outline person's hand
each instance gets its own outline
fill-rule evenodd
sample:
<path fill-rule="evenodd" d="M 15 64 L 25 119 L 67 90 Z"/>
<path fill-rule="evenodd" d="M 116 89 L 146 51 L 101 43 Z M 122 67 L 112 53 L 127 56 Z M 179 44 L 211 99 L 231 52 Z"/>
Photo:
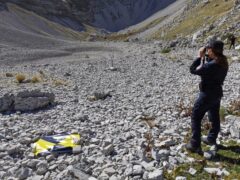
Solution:
<path fill-rule="evenodd" d="M 199 57 L 202 58 L 205 56 L 206 48 L 205 47 L 201 47 L 199 50 Z"/>

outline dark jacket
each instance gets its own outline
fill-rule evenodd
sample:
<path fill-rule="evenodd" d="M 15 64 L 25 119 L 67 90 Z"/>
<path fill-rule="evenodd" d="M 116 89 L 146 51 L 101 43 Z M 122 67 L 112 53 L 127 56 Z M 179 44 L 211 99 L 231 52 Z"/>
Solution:
<path fill-rule="evenodd" d="M 213 60 L 211 60 L 204 64 L 200 69 L 196 70 L 196 68 L 200 65 L 201 59 L 199 58 L 197 58 L 190 67 L 190 72 L 193 74 L 198 75 L 201 77 L 201 81 L 199 85 L 200 89 L 200 91 L 204 93 L 210 98 L 219 98 L 223 96 L 223 92 L 222 87 L 224 81 L 227 74 L 228 69 L 226 68 L 224 68 L 219 65 Z"/>

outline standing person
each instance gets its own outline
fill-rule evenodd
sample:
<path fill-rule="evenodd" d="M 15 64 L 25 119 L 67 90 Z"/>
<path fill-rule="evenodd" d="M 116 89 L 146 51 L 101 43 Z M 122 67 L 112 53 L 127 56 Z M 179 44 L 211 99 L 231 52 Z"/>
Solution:
<path fill-rule="evenodd" d="M 235 49 L 235 45 L 236 37 L 233 35 L 231 35 L 230 38 L 230 43 L 231 43 L 229 48 L 230 50 L 232 46 L 234 50 Z"/>
<path fill-rule="evenodd" d="M 203 142 L 209 145 L 213 145 L 216 144 L 216 140 L 220 129 L 220 119 L 219 114 L 220 104 L 223 93 L 222 86 L 228 71 L 228 62 L 226 57 L 223 53 L 224 43 L 221 41 L 216 40 L 210 42 L 207 47 L 200 48 L 199 52 L 199 56 L 193 63 L 190 68 L 190 72 L 195 75 L 199 75 L 201 77 L 201 81 L 199 85 L 200 89 L 199 96 L 194 105 L 192 113 L 191 120 L 192 136 L 190 142 L 186 145 L 186 149 L 192 152 L 198 153 L 202 153 L 201 146 L 201 122 L 206 112 L 208 112 L 208 118 L 212 125 L 207 137 L 202 139 Z M 208 54 L 208 59 L 209 60 L 205 61 L 205 50 Z"/>

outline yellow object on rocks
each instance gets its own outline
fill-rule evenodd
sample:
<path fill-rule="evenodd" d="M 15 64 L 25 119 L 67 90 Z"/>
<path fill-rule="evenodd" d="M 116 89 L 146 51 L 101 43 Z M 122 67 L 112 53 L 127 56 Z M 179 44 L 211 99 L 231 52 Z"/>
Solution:
<path fill-rule="evenodd" d="M 33 152 L 35 156 L 52 154 L 52 153 L 56 154 L 67 153 L 71 153 L 73 152 L 73 148 L 79 146 L 80 142 L 80 135 L 78 134 L 74 134 L 66 133 L 64 134 L 60 134 L 48 136 L 45 136 L 41 138 L 36 142 L 33 145 Z"/>

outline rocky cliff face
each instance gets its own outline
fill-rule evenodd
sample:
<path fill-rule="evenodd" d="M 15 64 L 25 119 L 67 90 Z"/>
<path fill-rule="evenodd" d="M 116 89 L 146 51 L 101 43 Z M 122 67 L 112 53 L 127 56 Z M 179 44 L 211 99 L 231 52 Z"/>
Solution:
<path fill-rule="evenodd" d="M 117 31 L 125 28 L 129 26 L 140 22 L 153 14 L 159 10 L 164 8 L 177 0 L 171 0 L 167 1 L 161 0 L 137 0 L 139 1 L 131 0 L 3 0 L 4 3 L 9 2 L 14 3 L 26 9 L 34 12 L 49 19 L 71 28 L 79 31 L 83 30 L 83 23 L 91 25 L 95 27 L 105 29 L 109 31 Z"/>

